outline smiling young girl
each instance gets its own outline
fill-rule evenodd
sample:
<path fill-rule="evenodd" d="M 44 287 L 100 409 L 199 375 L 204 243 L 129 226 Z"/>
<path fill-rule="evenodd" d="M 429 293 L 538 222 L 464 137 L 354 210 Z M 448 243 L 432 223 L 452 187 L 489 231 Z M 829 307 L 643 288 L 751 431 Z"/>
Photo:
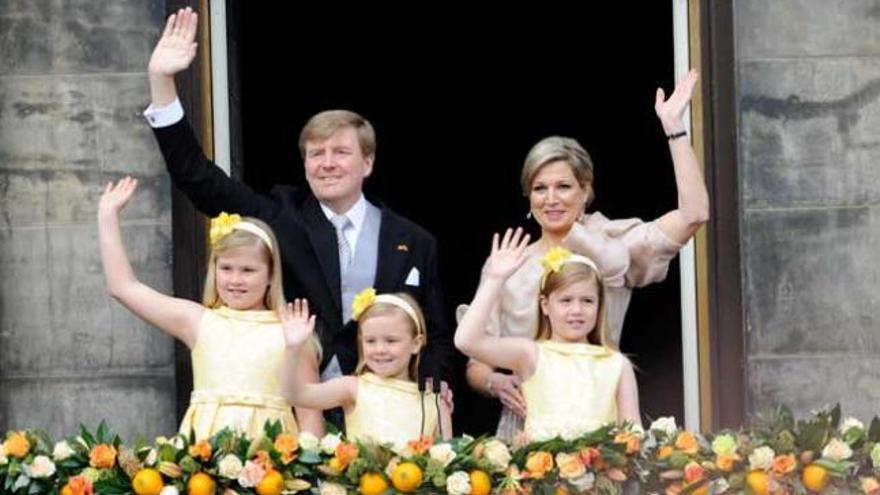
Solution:
<path fill-rule="evenodd" d="M 628 421 L 640 424 L 637 388 L 632 366 L 622 354 L 612 348 L 605 334 L 604 289 L 599 271 L 593 261 L 560 248 L 551 249 L 542 260 L 544 271 L 536 304 L 540 308 L 541 320 L 533 338 L 492 336 L 484 331 L 492 306 L 497 304 L 504 283 L 525 261 L 529 237 L 519 229 L 515 232 L 509 229 L 502 238 L 494 235 L 492 250 L 484 271 L 485 275 L 469 308 L 462 318 L 455 335 L 455 344 L 466 355 L 492 366 L 511 370 L 522 382 L 522 391 L 526 403 L 525 434 L 532 441 L 556 437 L 571 438 L 585 434 L 609 422 Z"/>
<path fill-rule="evenodd" d="M 195 432 L 196 438 L 205 439 L 226 426 L 253 437 L 259 437 L 267 420 L 280 420 L 285 431 L 296 432 L 299 428 L 289 405 L 281 396 L 280 375 L 285 346 L 278 310 L 284 305 L 278 247 L 272 232 L 262 221 L 223 214 L 211 223 L 211 251 L 202 304 L 165 295 L 142 283 L 135 276 L 122 243 L 119 214 L 135 192 L 137 181 L 127 177 L 114 184 L 108 183 L 98 205 L 98 227 L 101 253 L 107 287 L 110 294 L 137 316 L 183 342 L 192 352 L 193 390 L 189 407 L 180 426 L 181 433 Z M 300 425 L 315 434 L 323 433 L 320 412 L 297 408 Z M 312 352 L 295 357 L 303 380 L 317 380 L 317 362 Z"/>
<path fill-rule="evenodd" d="M 308 383 L 293 367 L 282 375 L 293 378 L 284 385 L 285 397 L 297 406 L 319 409 L 342 407 L 345 413 L 345 425 L 348 438 L 391 444 L 397 448 L 402 448 L 409 442 L 425 437 L 451 436 L 451 393 L 444 387 L 439 397 L 430 392 L 420 392 L 416 383 L 419 353 L 426 345 L 425 317 L 415 300 L 403 293 L 376 295 L 374 289 L 365 289 L 354 299 L 353 316 L 358 323 L 358 341 L 359 361 L 355 375 L 335 378 L 323 383 Z M 282 311 L 282 321 L 289 353 L 294 357 L 301 354 L 314 329 L 314 316 L 309 315 L 307 301 L 297 300 Z"/>

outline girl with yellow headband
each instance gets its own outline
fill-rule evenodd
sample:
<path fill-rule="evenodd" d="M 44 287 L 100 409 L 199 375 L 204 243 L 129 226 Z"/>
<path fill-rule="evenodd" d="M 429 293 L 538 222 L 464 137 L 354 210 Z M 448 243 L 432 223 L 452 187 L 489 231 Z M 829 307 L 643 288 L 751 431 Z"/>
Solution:
<path fill-rule="evenodd" d="M 498 303 L 504 282 L 525 262 L 529 235 L 523 235 L 522 229 L 508 230 L 502 239 L 495 233 L 491 254 L 486 264 L 485 274 L 472 303 L 460 322 L 455 335 L 455 346 L 470 357 L 495 367 L 509 369 L 520 379 L 527 410 L 524 431 L 529 440 L 540 441 L 560 436 L 568 439 L 583 435 L 609 422 L 631 422 L 640 425 L 637 387 L 631 363 L 610 342 L 606 335 L 605 300 L 601 275 L 593 261 L 558 247 L 549 250 L 542 261 L 544 271 L 536 304 L 542 316 L 533 339 L 518 337 L 497 337 L 483 331 L 491 310 Z"/>
<path fill-rule="evenodd" d="M 281 395 L 280 371 L 285 355 L 284 337 L 278 312 L 284 305 L 281 274 L 277 242 L 270 228 L 258 219 L 224 214 L 212 220 L 210 232 L 211 250 L 202 304 L 163 294 L 139 281 L 134 274 L 121 238 L 119 214 L 135 192 L 137 181 L 127 177 L 114 184 L 108 183 L 98 205 L 98 225 L 101 254 L 109 293 L 137 316 L 183 342 L 191 349 L 194 381 L 190 405 L 179 428 L 182 434 L 194 431 L 197 439 L 205 439 L 225 427 L 244 432 L 252 438 L 260 437 L 266 420 L 279 420 L 285 431 L 296 433 L 299 427 L 290 405 Z M 323 434 L 321 412 L 298 408 L 296 412 L 301 427 L 315 434 Z M 317 360 L 313 353 L 303 353 L 296 361 L 304 381 L 317 380 Z"/>
<path fill-rule="evenodd" d="M 417 374 L 419 354 L 426 344 L 425 319 L 415 299 L 403 293 L 377 295 L 374 289 L 368 288 L 356 296 L 353 303 L 353 317 L 358 323 L 357 339 L 359 359 L 355 375 L 338 377 L 322 383 L 310 383 L 294 365 L 283 372 L 285 397 L 297 406 L 319 409 L 344 408 L 346 433 L 349 439 L 390 444 L 398 449 L 424 437 L 451 436 L 451 393 L 444 387 L 439 396 L 431 392 L 420 392 L 417 385 Z M 305 344 L 313 336 L 315 316 L 309 314 L 307 300 L 298 300 L 288 304 L 281 314 L 288 351 L 292 357 L 300 355 Z"/>

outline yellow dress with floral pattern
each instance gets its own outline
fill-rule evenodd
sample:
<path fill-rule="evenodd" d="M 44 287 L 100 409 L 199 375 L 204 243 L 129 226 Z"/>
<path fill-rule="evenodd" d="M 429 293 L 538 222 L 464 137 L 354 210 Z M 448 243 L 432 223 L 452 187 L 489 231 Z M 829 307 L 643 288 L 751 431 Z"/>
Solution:
<path fill-rule="evenodd" d="M 196 343 L 192 350 L 193 388 L 190 403 L 180 426 L 180 432 L 186 434 L 194 430 L 197 439 L 204 439 L 226 427 L 243 432 L 252 438 L 260 435 L 267 420 L 279 420 L 284 431 L 295 433 L 299 430 L 291 407 L 281 396 L 280 371 L 285 352 L 285 345 L 280 321 L 274 311 L 242 311 L 222 307 L 215 309 L 206 309 L 199 326 Z"/>
<path fill-rule="evenodd" d="M 584 343 L 565 343 L 541 340 L 538 344 L 538 357 L 534 374 L 522 383 L 522 390 L 527 409 L 524 430 L 529 441 L 540 441 L 560 436 L 566 439 L 572 439 L 592 431 L 606 423 L 616 421 L 618 414 L 616 396 L 625 356 L 608 348 Z"/>
<path fill-rule="evenodd" d="M 349 439 L 392 444 L 395 448 L 402 448 L 410 441 L 419 439 L 422 435 L 433 436 L 438 424 L 438 415 L 435 394 L 427 390 L 423 395 L 419 390 L 416 383 L 412 381 L 380 377 L 367 371 L 358 377 L 358 388 L 355 406 L 345 413 L 346 433 Z M 424 416 L 424 426 L 421 420 Z"/>

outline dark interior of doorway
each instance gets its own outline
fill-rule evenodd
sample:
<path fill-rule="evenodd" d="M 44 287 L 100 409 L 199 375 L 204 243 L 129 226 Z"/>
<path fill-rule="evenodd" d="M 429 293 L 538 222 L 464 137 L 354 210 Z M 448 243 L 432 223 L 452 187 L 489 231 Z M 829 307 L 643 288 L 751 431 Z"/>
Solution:
<path fill-rule="evenodd" d="M 674 81 L 671 2 L 616 3 L 612 6 L 581 2 L 577 10 L 549 5 L 527 11 L 475 12 L 472 7 L 424 7 L 419 13 L 403 6 L 392 12 L 333 4 L 276 3 L 270 10 L 258 3 L 228 0 L 233 120 L 240 116 L 235 154 L 242 159 L 241 177 L 256 190 L 266 191 L 275 183 L 305 183 L 296 143 L 300 128 L 312 113 L 331 108 L 349 108 L 368 117 L 378 133 L 377 167 L 366 192 L 435 233 L 440 245 L 442 278 L 450 322 L 456 305 L 472 298 L 492 233 L 507 226 L 530 225 L 518 182 L 521 163 L 530 145 L 552 133 L 576 137 L 590 152 L 595 163 L 596 199 L 589 209 L 614 218 L 655 218 L 676 206 L 676 192 L 668 147 L 652 107 L 657 86 L 670 90 Z M 627 317 L 621 346 L 637 367 L 643 416 L 647 419 L 668 415 L 683 419 L 678 265 L 675 261 L 665 282 L 636 290 Z M 465 385 L 456 390 L 456 429 L 473 433 L 488 431 L 494 425 L 493 404 L 470 394 Z"/>

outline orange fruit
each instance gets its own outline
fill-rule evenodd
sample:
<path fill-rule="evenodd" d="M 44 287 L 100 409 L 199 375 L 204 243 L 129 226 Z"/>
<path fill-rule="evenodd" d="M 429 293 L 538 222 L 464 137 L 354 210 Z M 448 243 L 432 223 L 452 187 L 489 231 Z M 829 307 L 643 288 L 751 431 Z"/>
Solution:
<path fill-rule="evenodd" d="M 418 465 L 412 462 L 407 461 L 399 464 L 392 473 L 391 480 L 394 487 L 399 491 L 405 493 L 412 493 L 422 484 L 422 472 Z"/>
<path fill-rule="evenodd" d="M 282 474 L 276 470 L 270 469 L 265 475 L 255 488 L 258 495 L 279 495 L 282 491 L 284 487 L 284 479 Z"/>
<path fill-rule="evenodd" d="M 383 475 L 376 473 L 367 473 L 361 476 L 359 485 L 360 491 L 362 495 L 381 495 L 386 492 L 390 486 Z"/>
<path fill-rule="evenodd" d="M 769 477 L 767 473 L 761 470 L 752 470 L 747 474 L 745 482 L 748 493 L 755 495 L 768 495 L 769 491 Z"/>
<path fill-rule="evenodd" d="M 479 470 L 472 470 L 469 475 L 470 479 L 471 487 L 470 495 L 489 495 L 492 487 L 491 479 L 485 471 Z"/>
<path fill-rule="evenodd" d="M 132 480 L 132 487 L 134 492 L 138 495 L 158 495 L 164 486 L 164 483 L 161 474 L 155 469 L 149 468 L 145 468 L 138 471 Z"/>
<path fill-rule="evenodd" d="M 824 467 L 816 464 L 810 464 L 803 469 L 802 476 L 802 482 L 805 488 L 813 492 L 821 492 L 825 489 L 829 482 L 830 478 L 828 470 Z"/>
<path fill-rule="evenodd" d="M 203 472 L 200 472 L 193 475 L 189 480 L 187 484 L 187 491 L 188 495 L 214 495 L 216 488 L 215 482 L 211 477 L 211 476 Z"/>

